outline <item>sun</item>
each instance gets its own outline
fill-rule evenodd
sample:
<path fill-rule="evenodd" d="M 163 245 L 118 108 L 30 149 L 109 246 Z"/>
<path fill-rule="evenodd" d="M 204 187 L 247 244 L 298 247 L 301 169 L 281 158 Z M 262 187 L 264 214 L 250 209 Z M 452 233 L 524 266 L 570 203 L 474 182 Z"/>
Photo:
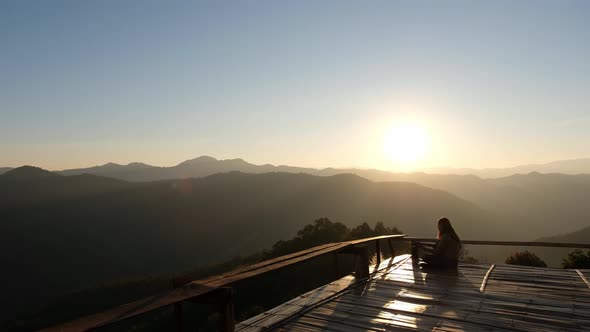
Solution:
<path fill-rule="evenodd" d="M 420 161 L 425 158 L 428 149 L 429 141 L 426 131 L 418 125 L 413 123 L 403 123 L 395 126 L 388 130 L 384 139 L 384 154 L 387 159 L 395 163 L 397 167 L 405 169 L 413 168 Z"/>

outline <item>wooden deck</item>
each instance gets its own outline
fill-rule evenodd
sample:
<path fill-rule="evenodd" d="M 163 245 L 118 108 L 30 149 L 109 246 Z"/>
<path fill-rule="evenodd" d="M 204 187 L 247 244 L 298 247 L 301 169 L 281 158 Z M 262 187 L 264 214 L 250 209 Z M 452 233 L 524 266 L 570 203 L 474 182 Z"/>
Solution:
<path fill-rule="evenodd" d="M 307 293 L 262 314 L 251 318 L 236 325 L 236 331 L 246 332 L 269 331 L 431 331 L 590 331 L 590 288 L 586 282 L 590 276 L 590 270 L 568 270 L 507 265 L 462 265 L 454 272 L 425 272 L 413 264 L 409 254 L 382 262 L 378 268 L 372 267 L 373 272 L 367 281 L 355 281 L 354 277 L 348 276 Z"/>

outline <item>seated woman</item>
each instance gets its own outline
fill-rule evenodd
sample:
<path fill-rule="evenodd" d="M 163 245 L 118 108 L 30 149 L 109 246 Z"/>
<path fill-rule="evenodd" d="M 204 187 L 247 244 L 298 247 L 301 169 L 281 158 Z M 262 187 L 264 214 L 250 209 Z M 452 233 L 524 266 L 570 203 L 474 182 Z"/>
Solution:
<path fill-rule="evenodd" d="M 453 228 L 448 218 L 441 218 L 438 222 L 438 241 L 434 246 L 421 248 L 425 253 L 422 258 L 428 267 L 457 267 L 459 254 L 461 247 L 461 243 L 460 239 Z"/>

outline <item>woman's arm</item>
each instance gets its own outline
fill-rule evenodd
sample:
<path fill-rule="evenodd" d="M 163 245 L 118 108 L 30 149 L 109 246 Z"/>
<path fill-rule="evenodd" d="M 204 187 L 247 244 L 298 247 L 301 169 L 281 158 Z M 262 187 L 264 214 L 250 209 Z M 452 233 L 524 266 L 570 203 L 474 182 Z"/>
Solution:
<path fill-rule="evenodd" d="M 450 240 L 447 236 L 443 236 L 436 246 L 433 251 L 433 255 L 443 255 L 447 249 L 449 245 L 449 240 Z"/>
<path fill-rule="evenodd" d="M 420 248 L 424 251 L 428 253 L 433 253 L 436 247 L 436 244 L 420 243 Z"/>

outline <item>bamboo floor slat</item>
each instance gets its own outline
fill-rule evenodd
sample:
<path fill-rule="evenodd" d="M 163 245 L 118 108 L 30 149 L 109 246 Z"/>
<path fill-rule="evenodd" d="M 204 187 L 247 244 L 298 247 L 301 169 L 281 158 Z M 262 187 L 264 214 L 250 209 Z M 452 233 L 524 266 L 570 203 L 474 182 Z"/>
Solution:
<path fill-rule="evenodd" d="M 510 265 L 496 265 L 488 276 L 484 291 L 479 292 L 490 265 L 461 264 L 455 272 L 424 272 L 405 255 L 396 257 L 394 262 L 385 259 L 366 282 L 356 282 L 351 275 L 312 291 L 237 325 L 236 331 L 246 332 L 263 331 L 300 331 L 304 332 L 329 331 L 339 332 L 364 331 L 519 331 L 525 332 L 540 331 L 590 331 L 590 290 L 576 270 L 525 267 Z M 589 270 L 580 270 L 587 279 Z"/>

